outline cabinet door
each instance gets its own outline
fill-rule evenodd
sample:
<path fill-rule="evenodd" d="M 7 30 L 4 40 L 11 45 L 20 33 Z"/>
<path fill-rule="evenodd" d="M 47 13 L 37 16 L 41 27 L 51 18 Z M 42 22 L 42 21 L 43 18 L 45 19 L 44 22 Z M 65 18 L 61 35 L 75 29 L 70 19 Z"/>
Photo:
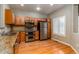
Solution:
<path fill-rule="evenodd" d="M 23 16 L 19 17 L 21 18 L 20 21 L 21 21 L 21 25 L 24 25 L 25 24 L 25 20 Z"/>
<path fill-rule="evenodd" d="M 15 20 L 15 25 L 20 25 L 20 17 L 16 17 Z"/>
<path fill-rule="evenodd" d="M 35 34 L 35 40 L 39 40 L 39 31 L 36 31 Z"/>
<path fill-rule="evenodd" d="M 20 40 L 21 42 L 25 42 L 26 36 L 25 37 L 25 32 L 20 32 Z"/>
<path fill-rule="evenodd" d="M 13 24 L 14 22 L 13 23 L 13 18 L 12 11 L 10 9 L 6 9 L 5 12 L 5 24 Z"/>
<path fill-rule="evenodd" d="M 16 16 L 15 21 L 15 25 L 24 25 L 25 24 L 24 21 L 24 17 L 20 16 Z"/>
<path fill-rule="evenodd" d="M 25 42 L 26 37 L 25 32 L 19 32 L 17 38 L 16 42 L 18 43 Z"/>

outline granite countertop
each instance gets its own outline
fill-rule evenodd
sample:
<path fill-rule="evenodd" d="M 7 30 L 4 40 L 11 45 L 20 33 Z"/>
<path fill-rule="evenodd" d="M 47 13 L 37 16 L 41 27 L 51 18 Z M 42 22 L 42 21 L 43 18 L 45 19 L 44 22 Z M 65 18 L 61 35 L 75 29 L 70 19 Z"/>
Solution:
<path fill-rule="evenodd" d="M 0 54 L 9 54 L 13 53 L 13 47 L 15 43 L 16 39 L 16 35 L 17 37 L 16 33 L 15 35 L 7 36 L 9 35 L 1 36 L 0 37 Z"/>

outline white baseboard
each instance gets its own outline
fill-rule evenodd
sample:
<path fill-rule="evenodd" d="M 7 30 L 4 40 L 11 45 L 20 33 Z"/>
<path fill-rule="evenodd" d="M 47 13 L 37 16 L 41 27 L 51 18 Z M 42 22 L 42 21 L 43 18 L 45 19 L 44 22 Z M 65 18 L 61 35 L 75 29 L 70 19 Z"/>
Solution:
<path fill-rule="evenodd" d="M 73 46 L 68 43 L 64 42 L 54 38 L 51 39 L 54 40 L 64 44 L 69 46 L 77 53 L 75 54 L 79 54 L 77 50 L 76 49 L 75 50 Z"/>

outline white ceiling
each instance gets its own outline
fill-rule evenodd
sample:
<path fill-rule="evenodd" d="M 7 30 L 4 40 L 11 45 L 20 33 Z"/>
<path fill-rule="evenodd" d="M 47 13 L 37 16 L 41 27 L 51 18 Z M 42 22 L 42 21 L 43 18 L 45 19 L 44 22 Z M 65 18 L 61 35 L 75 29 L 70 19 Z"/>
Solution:
<path fill-rule="evenodd" d="M 55 4 L 51 6 L 50 4 L 24 4 L 23 8 L 22 6 L 19 5 L 21 4 L 11 4 L 9 5 L 10 7 L 11 8 L 15 10 L 19 10 L 17 11 L 21 10 L 22 11 L 33 12 L 37 12 L 41 13 L 46 14 L 50 14 L 51 12 L 55 12 L 54 11 L 59 9 L 60 8 L 64 7 L 66 5 L 62 4 Z M 36 7 L 40 7 L 41 9 L 42 10 L 38 11 L 36 9 Z"/>

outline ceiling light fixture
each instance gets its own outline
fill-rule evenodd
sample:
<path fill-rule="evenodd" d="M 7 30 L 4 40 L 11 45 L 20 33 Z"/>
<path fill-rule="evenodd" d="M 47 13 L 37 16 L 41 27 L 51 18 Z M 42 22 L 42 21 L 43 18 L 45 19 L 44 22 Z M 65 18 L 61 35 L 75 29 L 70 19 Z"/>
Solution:
<path fill-rule="evenodd" d="M 22 8 L 24 5 L 25 4 L 21 4 Z"/>
<path fill-rule="evenodd" d="M 39 10 L 42 8 L 38 7 L 36 9 L 37 11 L 41 11 Z"/>

